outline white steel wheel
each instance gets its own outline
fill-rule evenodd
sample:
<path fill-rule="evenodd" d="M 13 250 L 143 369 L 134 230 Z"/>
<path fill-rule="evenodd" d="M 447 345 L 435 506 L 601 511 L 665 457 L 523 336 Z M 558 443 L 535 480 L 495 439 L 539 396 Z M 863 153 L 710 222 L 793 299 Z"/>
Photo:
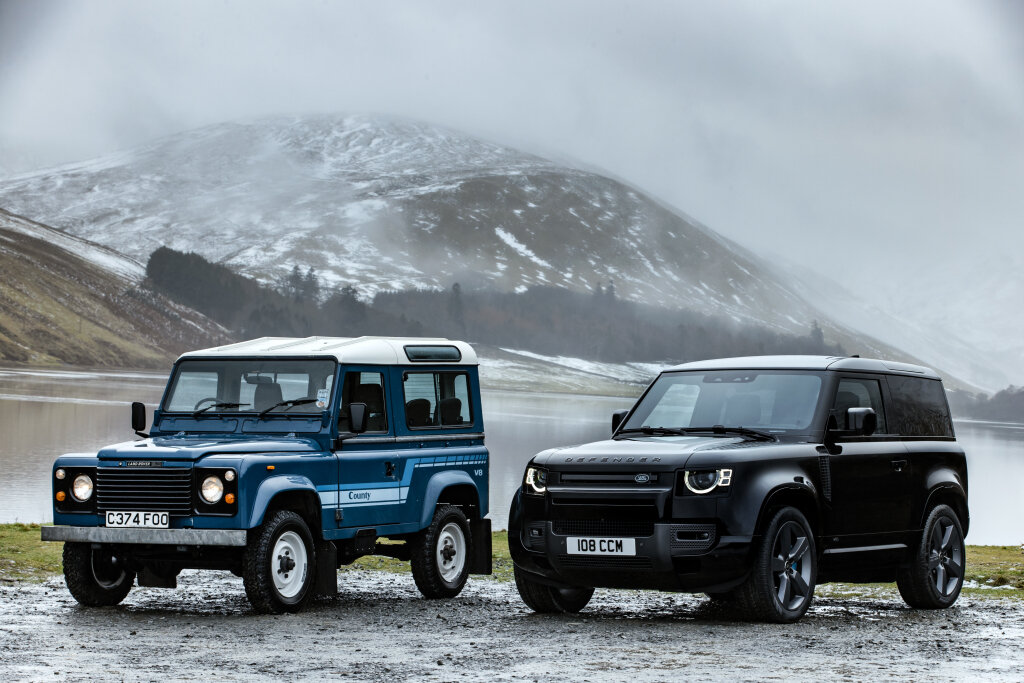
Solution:
<path fill-rule="evenodd" d="M 456 522 L 450 522 L 442 528 L 437 540 L 436 549 L 436 561 L 439 573 L 444 582 L 455 583 L 462 573 L 466 563 L 467 545 L 466 538 L 461 527 Z"/>
<path fill-rule="evenodd" d="M 295 531 L 286 531 L 278 537 L 270 557 L 271 572 L 275 588 L 280 595 L 286 599 L 293 598 L 301 592 L 306 581 L 306 575 L 308 571 L 308 557 L 305 545 L 301 537 Z"/>
<path fill-rule="evenodd" d="M 457 505 L 441 505 L 436 510 L 430 525 L 414 536 L 411 542 L 410 557 L 412 573 L 417 587 L 424 596 L 430 599 L 452 598 L 460 593 L 466 582 L 471 564 L 469 556 L 474 543 L 468 519 Z"/>

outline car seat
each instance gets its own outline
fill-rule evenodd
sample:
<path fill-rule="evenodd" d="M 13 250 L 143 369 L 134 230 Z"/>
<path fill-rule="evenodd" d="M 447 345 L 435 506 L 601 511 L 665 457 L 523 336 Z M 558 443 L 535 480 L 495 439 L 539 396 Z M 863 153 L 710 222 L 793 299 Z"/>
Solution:
<path fill-rule="evenodd" d="M 433 425 L 433 421 L 431 415 L 431 403 L 428 399 L 422 398 L 409 400 L 405 406 L 408 427 L 420 427 Z"/>

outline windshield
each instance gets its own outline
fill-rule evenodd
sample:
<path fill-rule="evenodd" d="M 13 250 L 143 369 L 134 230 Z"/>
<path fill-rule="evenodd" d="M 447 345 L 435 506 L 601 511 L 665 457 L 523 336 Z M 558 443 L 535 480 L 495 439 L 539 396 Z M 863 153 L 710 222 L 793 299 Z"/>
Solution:
<path fill-rule="evenodd" d="M 813 419 L 823 379 L 819 373 L 788 371 L 723 371 L 670 373 L 660 376 L 625 424 L 622 430 L 648 428 L 709 428 L 715 426 L 740 427 L 772 433 L 807 430 Z"/>
<path fill-rule="evenodd" d="M 196 414 L 255 412 L 267 415 L 320 413 L 329 409 L 336 366 L 336 362 L 327 360 L 258 359 L 203 360 L 184 360 L 178 365 L 163 410 L 169 412 L 190 412 Z"/>

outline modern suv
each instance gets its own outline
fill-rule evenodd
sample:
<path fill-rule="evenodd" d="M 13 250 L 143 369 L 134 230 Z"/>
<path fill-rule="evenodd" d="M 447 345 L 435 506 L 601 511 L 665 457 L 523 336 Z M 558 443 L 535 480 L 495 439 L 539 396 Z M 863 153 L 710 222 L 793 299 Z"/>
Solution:
<path fill-rule="evenodd" d="M 966 568 L 964 538 L 969 526 L 966 456 L 956 441 L 942 382 L 934 372 L 919 366 L 853 357 L 776 356 L 691 362 L 662 372 L 630 410 L 613 414 L 611 440 L 541 452 L 530 461 L 509 513 L 509 538 L 518 589 L 524 602 L 537 612 L 575 612 L 586 606 L 595 587 L 640 588 L 705 593 L 714 600 L 733 602 L 752 618 L 781 622 L 797 621 L 809 608 L 816 583 L 896 581 L 903 599 L 915 608 L 948 608 L 959 596 Z"/>
<path fill-rule="evenodd" d="M 134 585 L 174 588 L 179 571 L 186 568 L 230 570 L 243 578 L 248 599 L 259 612 L 297 611 L 315 594 L 329 595 L 337 592 L 337 568 L 367 554 L 382 554 L 410 561 L 416 585 L 427 598 L 452 597 L 461 591 L 470 573 L 491 573 L 491 538 L 488 511 L 488 452 L 485 447 L 476 354 L 468 344 L 440 339 L 311 337 L 303 339 L 265 338 L 184 354 L 175 364 L 149 434 L 145 434 L 146 408 L 133 403 L 132 423 L 142 440 L 112 445 L 96 453 L 62 455 L 51 469 L 55 526 L 42 528 L 42 540 L 64 541 L 63 569 L 70 593 L 83 605 L 113 605 L 124 599 Z"/>

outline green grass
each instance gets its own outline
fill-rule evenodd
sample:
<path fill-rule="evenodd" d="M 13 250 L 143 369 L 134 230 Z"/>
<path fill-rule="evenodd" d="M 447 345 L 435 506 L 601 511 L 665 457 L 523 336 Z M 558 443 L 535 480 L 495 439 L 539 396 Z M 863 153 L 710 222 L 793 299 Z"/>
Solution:
<path fill-rule="evenodd" d="M 61 556 L 62 544 L 41 542 L 39 524 L 6 524 L 0 526 L 0 582 L 40 581 L 62 573 Z M 965 587 L 964 593 L 972 596 L 1007 597 L 1024 600 L 1024 552 L 1019 546 L 968 546 L 966 579 L 977 583 L 979 587 Z M 499 531 L 492 534 L 493 580 L 512 581 L 512 561 L 509 553 L 507 532 Z M 860 597 L 873 594 L 895 592 L 895 584 L 827 584 L 818 590 L 818 594 L 836 597 Z M 409 572 L 409 564 L 392 558 L 377 556 L 367 556 L 341 568 L 342 572 L 373 570 L 401 573 Z"/>
<path fill-rule="evenodd" d="M 60 573 L 62 569 L 61 558 L 62 544 L 44 542 L 40 540 L 40 524 L 5 524 L 0 526 L 0 582 L 10 583 L 22 580 L 40 581 Z"/>

